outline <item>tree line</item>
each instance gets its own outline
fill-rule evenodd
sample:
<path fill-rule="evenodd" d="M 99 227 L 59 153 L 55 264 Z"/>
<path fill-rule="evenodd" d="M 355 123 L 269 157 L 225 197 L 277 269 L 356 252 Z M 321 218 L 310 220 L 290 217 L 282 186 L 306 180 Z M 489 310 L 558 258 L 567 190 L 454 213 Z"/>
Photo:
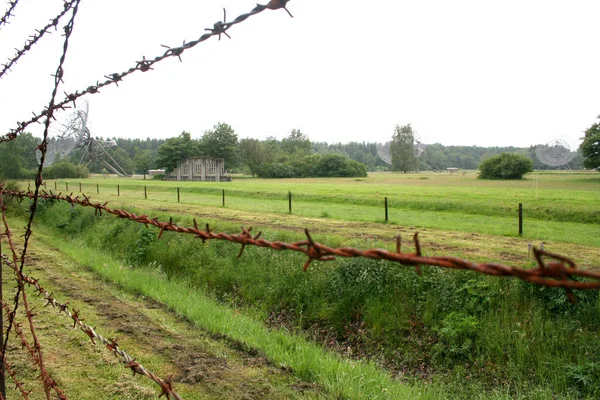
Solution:
<path fill-rule="evenodd" d="M 535 170 L 566 168 L 546 166 L 537 158 L 536 151 L 546 145 L 538 145 L 527 148 L 509 147 L 446 146 L 439 143 L 417 146 L 411 125 L 396 126 L 389 147 L 392 165 L 388 165 L 378 154 L 378 145 L 374 142 L 331 143 L 314 141 L 298 129 L 294 129 L 283 139 L 268 137 L 264 140 L 247 138 L 239 139 L 234 129 L 226 123 L 219 122 L 197 139 L 192 138 L 192 133 L 184 132 L 168 139 L 146 139 L 112 138 L 117 143 L 117 147 L 111 147 L 106 150 L 124 170 L 131 173 L 144 174 L 150 169 L 164 168 L 169 171 L 176 167 L 178 161 L 192 157 L 216 157 L 225 159 L 225 167 L 229 172 L 246 173 L 263 178 L 278 178 L 324 176 L 365 176 L 368 171 L 389 171 L 444 170 L 451 167 L 469 170 L 477 169 L 484 160 L 504 153 L 518 153 L 531 159 Z M 0 177 L 7 179 L 33 178 L 37 169 L 36 148 L 41 140 L 28 133 L 23 133 L 16 140 L 0 144 Z M 600 167 L 600 125 L 596 123 L 586 131 L 581 150 L 566 167 L 572 169 Z M 80 164 L 81 154 L 76 152 L 57 162 L 61 166 L 48 168 L 44 177 L 51 178 L 66 174 L 103 173 L 103 167 L 96 160 L 75 169 L 71 166 Z"/>

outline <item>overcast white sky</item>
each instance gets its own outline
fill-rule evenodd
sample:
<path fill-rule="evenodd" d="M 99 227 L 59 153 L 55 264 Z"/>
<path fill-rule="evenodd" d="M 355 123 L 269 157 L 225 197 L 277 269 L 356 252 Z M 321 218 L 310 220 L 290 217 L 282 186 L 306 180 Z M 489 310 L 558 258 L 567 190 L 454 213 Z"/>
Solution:
<path fill-rule="evenodd" d="M 240 138 L 284 137 L 295 127 L 315 141 L 340 142 L 389 140 L 395 125 L 411 123 L 426 144 L 438 142 L 446 145 L 525 146 L 561 138 L 574 145 L 600 113 L 600 36 L 598 32 L 599 0 L 418 0 L 357 1 L 353 0 L 291 0 L 287 6 L 296 18 L 290 18 L 285 11 L 266 11 L 230 29 L 231 39 L 211 39 L 184 53 L 182 64 L 175 58 L 158 63 L 153 71 L 131 75 L 116 87 L 107 88 L 89 98 L 93 136 L 168 138 L 187 130 L 196 138 L 219 121 L 231 124 Z M 59 93 L 85 88 L 111 73 L 125 71 L 143 57 L 152 58 L 165 50 L 160 45 L 177 45 L 195 39 L 222 17 L 222 8 L 226 7 L 229 20 L 252 9 L 256 1 L 236 0 L 82 0 L 65 65 L 65 83 Z M 48 102 L 63 40 L 59 32 L 43 38 L 0 82 L 0 133 L 4 134 L 20 120 L 29 119 L 32 111 L 39 112 Z M 22 46 L 26 37 L 62 10 L 62 0 L 20 0 L 9 25 L 0 27 L 0 64 Z M 39 125 L 29 130 L 41 135 Z"/>

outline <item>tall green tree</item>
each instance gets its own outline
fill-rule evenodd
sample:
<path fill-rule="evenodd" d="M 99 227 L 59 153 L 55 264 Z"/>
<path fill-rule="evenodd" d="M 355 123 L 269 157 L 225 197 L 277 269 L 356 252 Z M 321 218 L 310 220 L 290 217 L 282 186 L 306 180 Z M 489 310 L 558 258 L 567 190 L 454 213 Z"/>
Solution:
<path fill-rule="evenodd" d="M 143 173 L 145 178 L 154 160 L 153 153 L 150 149 L 141 150 L 137 148 L 133 160 L 133 164 L 135 169 L 137 173 Z"/>
<path fill-rule="evenodd" d="M 396 125 L 390 146 L 390 152 L 392 159 L 392 171 L 402 171 L 405 173 L 416 169 L 416 158 L 414 154 L 414 145 L 415 143 L 413 130 L 410 124 L 403 126 Z"/>
<path fill-rule="evenodd" d="M 584 158 L 584 166 L 587 168 L 591 168 L 600 169 L 600 123 L 594 123 L 591 127 L 586 130 L 583 142 L 580 146 L 580 149 Z M 597 117 L 600 119 L 600 116 Z"/>
<path fill-rule="evenodd" d="M 23 177 L 24 171 L 18 145 L 15 139 L 11 141 L 0 145 L 0 178 L 7 179 L 19 179 Z"/>
<path fill-rule="evenodd" d="M 201 140 L 201 146 L 203 154 L 210 157 L 220 158 L 224 158 L 225 162 L 225 168 L 231 169 L 239 165 L 239 156 L 238 139 L 237 135 L 231 126 L 225 123 L 218 122 L 211 130 L 205 132 Z"/>
<path fill-rule="evenodd" d="M 265 162 L 266 158 L 264 148 L 262 144 L 259 140 L 255 139 L 242 139 L 240 142 L 240 152 L 241 158 L 244 164 L 249 168 L 252 175 L 254 177 L 259 167 Z"/>
<path fill-rule="evenodd" d="M 281 146 L 284 151 L 289 154 L 298 153 L 302 153 L 305 155 L 310 154 L 312 149 L 312 145 L 308 136 L 304 134 L 298 129 L 292 129 L 288 137 L 282 140 Z"/>
<path fill-rule="evenodd" d="M 158 167 L 164 168 L 168 171 L 172 171 L 177 166 L 177 162 L 188 158 L 201 156 L 201 153 L 198 141 L 191 139 L 191 133 L 183 131 L 178 137 L 167 139 L 165 143 L 158 147 L 156 162 Z"/>

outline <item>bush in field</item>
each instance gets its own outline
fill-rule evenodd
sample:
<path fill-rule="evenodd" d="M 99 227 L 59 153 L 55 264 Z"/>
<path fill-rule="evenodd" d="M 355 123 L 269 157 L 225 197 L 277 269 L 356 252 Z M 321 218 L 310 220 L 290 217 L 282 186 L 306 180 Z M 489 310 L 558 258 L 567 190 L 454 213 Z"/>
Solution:
<path fill-rule="evenodd" d="M 520 154 L 510 153 L 503 153 L 499 155 L 491 157 L 482 162 L 480 166 L 480 173 L 479 178 L 484 179 L 522 179 L 524 174 L 533 171 L 533 161 L 526 156 Z"/>
<path fill-rule="evenodd" d="M 79 166 L 65 160 L 62 160 L 50 166 L 45 168 L 43 174 L 44 178 L 50 179 L 71 178 L 86 178 L 90 175 L 87 167 L 83 166 Z"/>
<path fill-rule="evenodd" d="M 257 170 L 258 176 L 264 178 L 291 178 L 314 177 L 362 177 L 367 176 L 367 169 L 365 165 L 359 162 L 349 159 L 339 154 L 332 153 L 324 155 L 316 154 L 308 156 L 280 162 L 267 163 L 260 166 Z"/>

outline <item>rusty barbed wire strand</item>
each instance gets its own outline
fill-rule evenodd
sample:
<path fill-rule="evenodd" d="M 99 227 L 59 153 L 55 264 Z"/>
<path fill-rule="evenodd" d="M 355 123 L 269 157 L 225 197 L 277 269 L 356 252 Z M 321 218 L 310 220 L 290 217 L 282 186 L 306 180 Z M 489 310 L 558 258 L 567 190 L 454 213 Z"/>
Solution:
<path fill-rule="evenodd" d="M 19 269 L 17 276 L 18 285 L 14 299 L 14 306 L 13 311 L 10 315 L 15 315 L 19 305 L 19 294 L 22 293 L 23 305 L 26 310 L 26 316 L 29 322 L 30 331 L 34 342 L 34 347 L 38 355 L 38 363 L 47 399 L 50 400 L 50 390 L 54 387 L 55 383 L 49 376 L 45 368 L 42 349 L 36 334 L 33 320 L 33 316 L 28 306 L 27 298 L 21 277 L 25 263 L 25 258 L 27 253 L 28 245 L 32 232 L 31 228 L 35 217 L 40 186 L 42 185 L 42 172 L 44 164 L 47 147 L 47 142 L 50 123 L 53 117 L 56 95 L 64 74 L 63 66 L 66 58 L 70 37 L 73 31 L 74 23 L 80 2 L 80 0 L 76 0 L 71 8 L 72 14 L 67 24 L 63 27 L 65 39 L 64 39 L 62 52 L 54 77 L 54 85 L 50 100 L 47 109 L 48 111 L 44 123 L 44 131 L 42 141 L 38 148 L 41 154 L 35 181 L 35 191 L 33 192 L 32 203 L 30 207 L 30 216 L 26 227 Z M 11 320 L 6 330 L 1 354 L 5 354 L 14 320 Z"/>
<path fill-rule="evenodd" d="M 48 292 L 45 288 L 41 286 L 38 280 L 21 273 L 21 279 L 35 289 L 39 296 L 43 296 L 46 303 L 44 307 L 50 305 L 54 308 L 58 308 L 60 314 L 63 312 L 71 318 L 74 322 L 74 327 L 79 327 L 91 340 L 92 344 L 96 344 L 95 339 L 97 339 L 116 355 L 121 357 L 124 367 L 131 369 L 135 375 L 137 373 L 145 376 L 152 380 L 160 387 L 161 391 L 160 397 L 166 395 L 168 399 L 181 400 L 181 397 L 176 393 L 172 387 L 172 376 L 162 379 L 155 374 L 149 371 L 118 346 L 116 339 L 108 339 L 97 333 L 94 328 L 84 323 L 78 311 L 74 309 L 70 310 L 67 302 L 62 304 Z M 16 271 L 18 271 L 8 257 L 4 254 L 0 254 L 0 258 L 4 264 Z"/>
<path fill-rule="evenodd" d="M 2 70 L 0 70 L 0 78 L 2 78 L 18 60 L 30 50 L 53 26 L 56 30 L 60 20 L 71 8 L 77 0 L 72 0 L 68 2 L 66 0 L 63 5 L 64 8 L 62 12 L 52 19 L 51 19 L 49 24 L 48 24 L 40 30 L 36 29 L 36 33 L 32 35 L 26 40 L 23 48 L 19 49 L 15 49 L 16 53 L 14 57 L 9 59 L 5 64 L 2 64 Z"/>
<path fill-rule="evenodd" d="M 290 243 L 260 239 L 260 233 L 254 236 L 250 232 L 252 228 L 242 228 L 242 234 L 218 233 L 211 231 L 207 224 L 206 230 L 200 229 L 194 218 L 194 227 L 182 227 L 173 223 L 171 219 L 167 222 L 144 215 L 137 215 L 125 210 L 108 208 L 106 203 L 93 203 L 90 197 L 84 194 L 79 196 L 56 194 L 42 190 L 40 197 L 50 200 L 63 201 L 70 204 L 93 208 L 101 215 L 103 211 L 118 217 L 159 228 L 158 239 L 167 231 L 190 234 L 202 240 L 222 240 L 240 244 L 242 248 L 237 257 L 241 257 L 243 249 L 248 245 L 270 248 L 276 250 L 289 250 L 305 254 L 308 258 L 303 267 L 306 272 L 313 260 L 328 261 L 341 257 L 351 258 L 358 257 L 396 262 L 402 265 L 411 267 L 434 266 L 443 268 L 467 270 L 493 276 L 513 277 L 536 285 L 561 288 L 565 290 L 571 301 L 575 300 L 571 292 L 572 289 L 600 289 L 600 272 L 579 269 L 573 261 L 567 257 L 540 249 L 533 248 L 538 268 L 521 268 L 495 263 L 477 263 L 451 256 L 422 256 L 418 234 L 412 236 L 417 250 L 414 254 L 401 252 L 399 241 L 395 252 L 382 249 L 367 249 L 363 250 L 349 247 L 333 248 L 314 241 L 307 228 L 305 230 L 306 240 Z M 33 193 L 15 190 L 4 190 L 6 195 L 20 199 L 33 197 Z M 594 281 L 577 281 L 572 278 L 586 278 Z M 545 258 L 551 259 L 546 263 Z"/>
<path fill-rule="evenodd" d="M 8 23 L 8 19 L 12 16 L 13 16 L 12 12 L 13 12 L 18 3 L 18 0 L 12 0 L 8 2 L 9 6 L 9 7 L 5 13 L 0 21 L 0 28 L 4 25 Z"/>
<path fill-rule="evenodd" d="M 21 342 L 21 347 L 26 349 L 34 363 L 39 367 L 40 361 L 39 356 L 34 348 L 29 343 L 22 329 L 22 323 L 15 323 L 14 328 L 15 333 L 19 338 Z M 60 389 L 57 385 L 55 381 L 49 376 L 47 376 L 48 386 L 52 388 L 56 393 L 58 399 L 64 400 L 68 400 L 67 396 Z M 15 270 L 14 266 L 7 257 L 0 253 L 2 255 L 2 259 L 7 266 Z M 1 305 L 7 315 L 11 314 L 10 308 L 6 302 L 0 301 Z M 41 374 L 39 378 L 42 378 Z"/>
<path fill-rule="evenodd" d="M 41 349 L 41 345 L 37 337 L 33 320 L 34 314 L 32 309 L 30 308 L 26 292 L 23 290 L 24 282 L 21 277 L 22 275 L 17 267 L 18 258 L 12 238 L 12 233 L 8 225 L 5 212 L 6 210 L 2 196 L 3 188 L 0 184 L 0 211 L 2 222 L 5 228 L 5 232 L 2 236 L 6 236 L 7 238 L 14 262 L 6 265 L 12 266 L 17 282 L 17 292 L 14 299 L 15 305 L 14 310 L 7 309 L 7 313 L 9 324 L 9 328 L 7 328 L 4 343 L 6 347 L 3 347 L 2 354 L 2 359 L 6 364 L 6 350 L 11 328 L 14 326 L 18 336 L 21 338 L 21 344 L 25 347 L 40 370 L 40 377 L 44 386 L 44 390 L 46 394 L 46 398 L 50 400 L 50 390 L 54 389 L 60 399 L 67 399 L 58 387 L 55 382 L 49 375 L 45 368 Z M 18 306 L 19 297 L 23 298 L 23 306 L 31 334 L 34 341 L 34 347 L 30 346 L 25 339 L 20 324 L 14 323 Z M 6 303 L 2 300 L 2 307 Z"/>
<path fill-rule="evenodd" d="M 26 391 L 22 383 L 18 379 L 12 365 L 5 361 L 4 362 L 5 370 L 10 374 L 11 378 L 15 384 L 15 388 L 18 389 L 22 397 L 27 400 L 29 395 L 31 392 L 30 391 Z"/>
<path fill-rule="evenodd" d="M 91 85 L 82 91 L 76 91 L 69 94 L 65 93 L 66 97 L 60 102 L 48 107 L 41 112 L 33 116 L 30 120 L 17 123 L 18 127 L 12 129 L 7 133 L 0 137 L 0 143 L 9 141 L 15 139 L 17 135 L 23 132 L 30 124 L 39 122 L 43 117 L 57 109 L 63 110 L 69 108 L 68 104 L 87 94 L 97 94 L 101 88 L 114 84 L 117 85 L 125 77 L 137 71 L 146 72 L 152 69 L 153 65 L 165 59 L 172 57 L 177 57 L 181 62 L 181 56 L 185 51 L 190 49 L 214 36 L 221 37 L 221 34 L 225 34 L 231 27 L 244 21 L 250 17 L 268 9 L 272 10 L 285 9 L 291 17 L 291 13 L 287 10 L 286 5 L 290 0 L 271 0 L 268 4 L 264 5 L 257 4 L 250 12 L 241 15 L 229 22 L 219 21 L 213 24 L 213 28 L 205 28 L 209 31 L 202 35 L 197 39 L 177 47 L 163 46 L 168 49 L 161 55 L 159 55 L 152 59 L 147 59 L 144 55 L 141 61 L 137 61 L 136 65 L 121 73 L 114 73 L 104 76 L 108 79 L 103 82 L 97 81 L 95 85 Z"/>

